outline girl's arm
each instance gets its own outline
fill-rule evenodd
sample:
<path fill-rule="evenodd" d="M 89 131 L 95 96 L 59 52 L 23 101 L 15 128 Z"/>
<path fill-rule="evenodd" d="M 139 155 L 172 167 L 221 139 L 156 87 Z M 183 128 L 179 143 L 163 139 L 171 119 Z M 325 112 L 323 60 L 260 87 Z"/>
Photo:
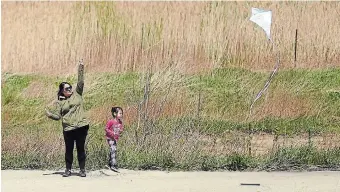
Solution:
<path fill-rule="evenodd" d="M 111 125 L 112 127 L 113 123 L 112 121 L 108 121 L 108 123 L 107 123 L 105 128 L 106 136 L 112 138 L 113 140 L 114 137 L 114 133 L 112 129 L 111 131 Z"/>
<path fill-rule="evenodd" d="M 53 102 L 52 105 L 47 106 L 45 109 L 45 115 L 49 118 L 55 120 L 60 120 L 61 118 L 61 107 L 59 102 L 57 101 L 55 102 Z"/>
<path fill-rule="evenodd" d="M 84 82 L 84 74 L 83 76 L 84 70 L 84 65 L 82 61 L 81 60 L 78 66 L 78 81 L 76 89 L 76 92 L 81 95 L 83 94 Z"/>

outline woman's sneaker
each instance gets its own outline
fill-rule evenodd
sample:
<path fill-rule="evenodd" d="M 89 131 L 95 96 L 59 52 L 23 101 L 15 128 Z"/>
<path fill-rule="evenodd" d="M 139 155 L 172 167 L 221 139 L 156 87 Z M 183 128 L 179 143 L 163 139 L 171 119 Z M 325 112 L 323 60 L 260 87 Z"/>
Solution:
<path fill-rule="evenodd" d="M 62 175 L 63 177 L 67 177 L 71 176 L 71 170 L 70 169 L 66 169 L 64 173 Z"/>
<path fill-rule="evenodd" d="M 80 170 L 79 175 L 81 177 L 86 177 L 86 173 L 84 169 L 82 170 Z"/>

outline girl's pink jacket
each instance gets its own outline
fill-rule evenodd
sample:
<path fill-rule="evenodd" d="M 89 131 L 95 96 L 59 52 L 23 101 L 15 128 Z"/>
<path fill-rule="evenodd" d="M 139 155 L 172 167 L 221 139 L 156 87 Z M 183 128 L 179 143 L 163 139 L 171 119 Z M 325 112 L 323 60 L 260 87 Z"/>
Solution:
<path fill-rule="evenodd" d="M 112 119 L 108 121 L 105 128 L 106 136 L 107 139 L 109 139 L 118 141 L 119 138 L 121 133 L 123 132 L 123 125 L 121 120 Z"/>

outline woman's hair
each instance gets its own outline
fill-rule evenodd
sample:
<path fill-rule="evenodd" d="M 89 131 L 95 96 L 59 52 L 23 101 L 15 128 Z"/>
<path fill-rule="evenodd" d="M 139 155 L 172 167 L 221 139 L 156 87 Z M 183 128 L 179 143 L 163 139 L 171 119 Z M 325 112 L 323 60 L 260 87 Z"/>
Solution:
<path fill-rule="evenodd" d="M 123 115 L 123 109 L 120 107 L 112 107 L 111 112 L 113 117 L 115 117 L 114 113 L 118 114 L 116 113 L 118 113 L 118 110 L 121 110 Z"/>
<path fill-rule="evenodd" d="M 58 100 L 63 100 L 63 98 L 61 98 L 61 96 L 64 97 L 66 96 L 63 94 L 64 87 L 66 83 L 67 85 L 71 86 L 70 83 L 66 82 L 63 82 L 59 84 L 59 89 L 57 94 Z"/>

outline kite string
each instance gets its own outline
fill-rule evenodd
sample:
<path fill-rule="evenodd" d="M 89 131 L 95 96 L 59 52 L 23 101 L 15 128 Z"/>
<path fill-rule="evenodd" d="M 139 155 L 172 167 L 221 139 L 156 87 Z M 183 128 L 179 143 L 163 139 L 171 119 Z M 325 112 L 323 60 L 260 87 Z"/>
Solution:
<path fill-rule="evenodd" d="M 278 51 L 277 55 L 277 59 L 276 64 L 275 63 L 274 69 L 271 73 L 271 74 L 265 84 L 263 89 L 261 90 L 260 91 L 256 96 L 250 107 L 250 109 L 249 118 L 252 114 L 252 110 L 253 106 L 255 103 L 262 95 L 268 88 L 274 76 L 278 70 L 280 61 L 280 55 Z M 273 50 L 275 53 L 276 49 L 275 45 L 271 38 L 270 37 L 269 39 L 273 46 Z"/>

